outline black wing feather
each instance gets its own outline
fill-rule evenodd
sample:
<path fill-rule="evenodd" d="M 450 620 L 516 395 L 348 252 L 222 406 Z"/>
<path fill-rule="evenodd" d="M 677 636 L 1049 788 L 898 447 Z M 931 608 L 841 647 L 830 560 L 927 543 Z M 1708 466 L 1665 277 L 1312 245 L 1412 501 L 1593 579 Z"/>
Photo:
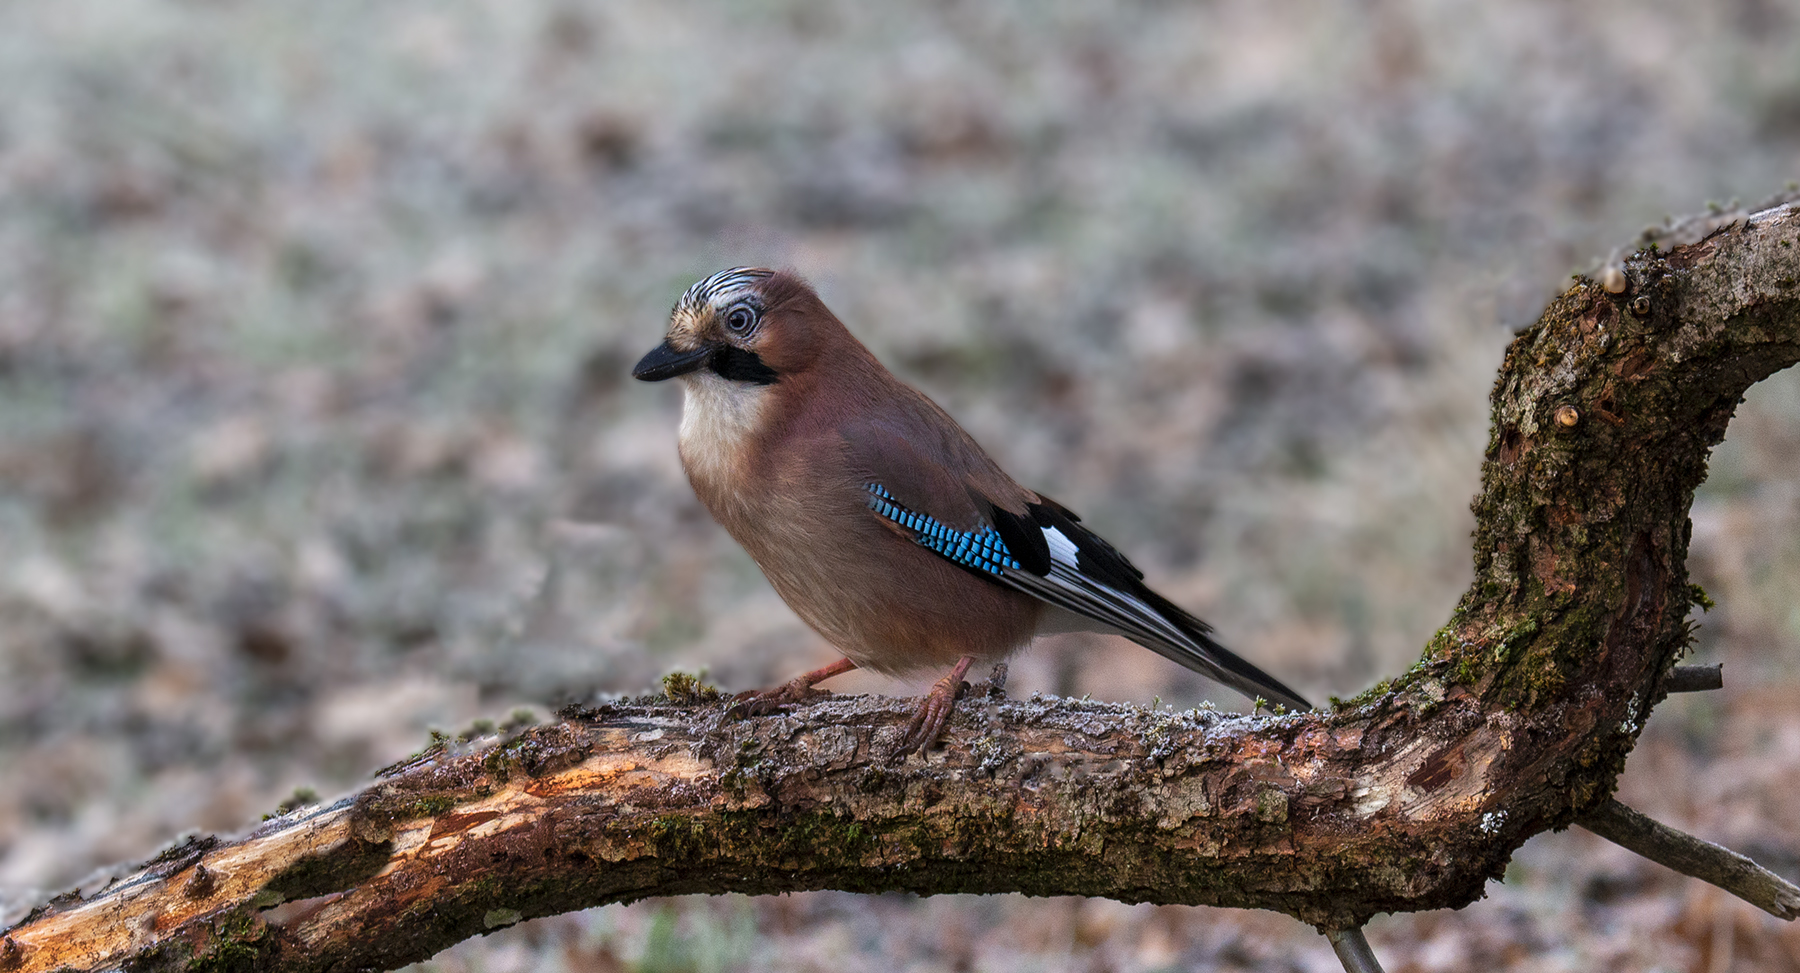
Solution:
<path fill-rule="evenodd" d="M 1021 564 L 1021 569 L 1040 576 L 1047 574 L 1052 566 L 1048 544 L 1041 530 L 1030 516 L 1023 517 L 989 503 L 988 512 L 989 519 L 1005 544 Z"/>
<path fill-rule="evenodd" d="M 984 504 L 985 522 L 970 530 L 949 527 L 929 515 L 914 511 L 878 483 L 869 483 L 870 509 L 911 533 L 915 541 L 980 578 L 1017 590 L 1081 616 L 1097 620 L 1169 659 L 1256 698 L 1260 696 L 1299 711 L 1313 708 L 1303 697 L 1213 640 L 1210 626 L 1145 586 L 1142 572 L 1105 540 L 1080 525 L 1077 515 L 1048 498 L 1028 505 L 1023 516 L 991 503 Z M 1073 548 L 1073 564 L 1066 545 L 1059 558 L 1046 531 L 1054 531 Z"/>
<path fill-rule="evenodd" d="M 1139 597 L 1180 627 L 1189 638 L 1203 646 L 1212 660 L 1225 670 L 1237 676 L 1238 680 L 1223 680 L 1242 689 L 1246 684 L 1260 686 L 1266 698 L 1298 711 L 1311 710 L 1313 705 L 1283 683 L 1220 644 L 1211 635 L 1213 629 L 1209 624 L 1185 611 L 1154 591 L 1140 584 Z"/>
<path fill-rule="evenodd" d="M 1076 546 L 1076 563 L 1072 572 L 1046 555 L 1040 563 L 1047 565 L 1034 580 L 1017 576 L 1019 572 L 1006 572 L 1003 579 L 1050 603 L 1117 628 L 1127 636 L 1179 664 L 1230 685 L 1252 697 L 1261 696 L 1296 710 L 1310 710 L 1312 705 L 1292 689 L 1218 643 L 1212 636 L 1212 627 L 1146 586 L 1142 571 L 1104 539 L 1080 524 L 1080 517 L 1053 500 L 1042 497 L 1042 502 L 1028 506 L 1028 517 L 1040 529 L 1021 532 L 1040 543 L 1049 555 L 1043 528 L 1054 528 Z"/>

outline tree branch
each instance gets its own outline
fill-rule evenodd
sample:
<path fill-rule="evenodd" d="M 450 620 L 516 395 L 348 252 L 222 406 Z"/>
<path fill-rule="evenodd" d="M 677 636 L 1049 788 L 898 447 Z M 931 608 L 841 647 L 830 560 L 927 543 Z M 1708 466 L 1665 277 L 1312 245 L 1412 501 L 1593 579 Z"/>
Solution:
<path fill-rule="evenodd" d="M 1706 666 L 1678 666 L 1671 670 L 1664 686 L 1666 693 L 1680 693 L 1718 690 L 1723 688 L 1722 663 Z"/>
<path fill-rule="evenodd" d="M 1639 855 L 1687 875 L 1706 881 L 1785 921 L 1800 918 L 1800 889 L 1744 856 L 1662 824 L 1612 799 L 1578 822 L 1582 827 Z"/>
<path fill-rule="evenodd" d="M 1062 700 L 1009 701 L 982 694 L 959 703 L 943 750 L 897 763 L 890 759 L 911 708 L 904 701 L 836 697 L 775 716 L 727 723 L 719 704 L 691 692 L 565 714 L 564 723 L 462 750 L 438 746 L 340 804 L 288 814 L 238 841 L 183 845 L 89 900 L 63 899 L 31 915 L 0 942 L 0 969 L 29 971 L 188 967 L 306 970 L 397 967 L 465 937 L 527 917 L 655 895 L 821 889 L 1100 895 L 1122 900 L 1269 908 L 1343 935 L 1377 913 L 1464 906 L 1531 835 L 1579 821 L 1605 821 L 1617 774 L 1688 641 L 1687 513 L 1711 449 L 1749 385 L 1800 359 L 1800 216 L 1787 204 L 1687 225 L 1631 258 L 1607 283 L 1578 282 L 1511 344 L 1493 393 L 1493 425 L 1476 510 L 1475 581 L 1413 669 L 1328 713 L 1244 718 Z"/>
<path fill-rule="evenodd" d="M 1328 930 L 1325 935 L 1347 973 L 1384 973 L 1361 928 L 1346 930 Z"/>

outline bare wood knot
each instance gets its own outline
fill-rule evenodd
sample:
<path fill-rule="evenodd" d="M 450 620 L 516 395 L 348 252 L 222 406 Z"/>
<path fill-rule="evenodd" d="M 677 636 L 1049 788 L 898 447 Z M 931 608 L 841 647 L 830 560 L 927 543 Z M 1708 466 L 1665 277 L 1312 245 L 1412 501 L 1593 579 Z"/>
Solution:
<path fill-rule="evenodd" d="M 194 899 L 206 898 L 215 890 L 217 884 L 215 874 L 201 864 L 195 867 L 193 874 L 183 889 L 185 896 Z"/>

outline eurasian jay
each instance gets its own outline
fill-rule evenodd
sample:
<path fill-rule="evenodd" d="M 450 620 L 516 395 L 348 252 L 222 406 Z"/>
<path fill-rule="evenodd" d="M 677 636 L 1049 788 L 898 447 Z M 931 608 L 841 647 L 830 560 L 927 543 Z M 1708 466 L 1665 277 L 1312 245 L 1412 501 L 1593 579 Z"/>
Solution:
<path fill-rule="evenodd" d="M 813 683 L 857 667 L 892 675 L 949 666 L 913 719 L 899 753 L 930 747 L 943 730 L 970 665 L 1002 660 L 1040 634 L 1079 630 L 1117 633 L 1247 695 L 1303 712 L 1312 706 L 1288 687 L 1213 641 L 1210 626 L 1148 588 L 1139 569 L 1060 504 L 1013 481 L 948 414 L 920 392 L 891 375 L 796 275 L 764 269 L 734 267 L 693 284 L 674 305 L 665 341 L 634 366 L 633 377 L 652 382 L 681 377 L 686 385 L 678 448 L 689 481 L 709 512 L 745 548 L 789 607 L 847 657 L 770 691 L 744 695 L 742 709 L 758 714 L 814 694 Z"/>

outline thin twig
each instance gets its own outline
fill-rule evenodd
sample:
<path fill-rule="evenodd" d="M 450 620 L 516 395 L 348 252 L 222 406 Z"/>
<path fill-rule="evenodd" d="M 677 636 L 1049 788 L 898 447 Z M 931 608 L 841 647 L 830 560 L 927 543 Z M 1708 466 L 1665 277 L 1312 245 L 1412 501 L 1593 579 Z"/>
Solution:
<path fill-rule="evenodd" d="M 1722 663 L 1708 666 L 1677 666 L 1670 673 L 1665 682 L 1665 688 L 1670 693 L 1676 693 L 1718 690 L 1723 688 Z"/>
<path fill-rule="evenodd" d="M 1384 973 L 1360 926 L 1344 930 L 1330 930 L 1325 933 L 1328 940 L 1347 973 Z"/>
<path fill-rule="evenodd" d="M 1800 888 L 1744 856 L 1662 824 L 1612 799 L 1597 811 L 1577 822 L 1588 830 L 1657 863 L 1716 886 L 1786 921 L 1800 917 Z"/>

